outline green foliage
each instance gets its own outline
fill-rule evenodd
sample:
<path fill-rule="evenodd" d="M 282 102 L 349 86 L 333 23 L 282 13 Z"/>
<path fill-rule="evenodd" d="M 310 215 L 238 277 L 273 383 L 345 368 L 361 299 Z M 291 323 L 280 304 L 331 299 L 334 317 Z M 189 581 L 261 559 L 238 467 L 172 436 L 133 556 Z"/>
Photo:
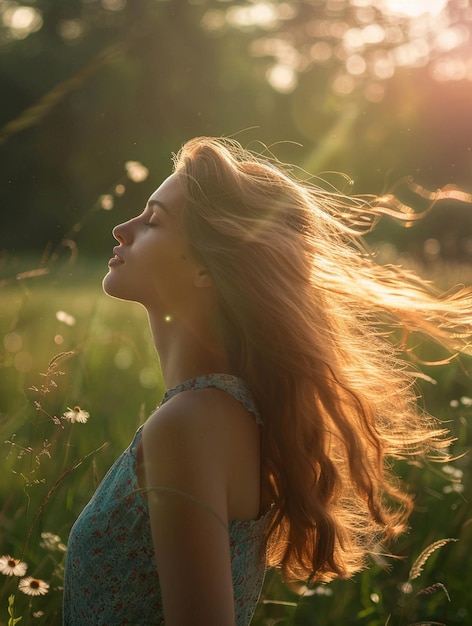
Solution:
<path fill-rule="evenodd" d="M 14 613 L 15 601 L 15 597 L 14 595 L 10 595 L 8 599 L 8 614 L 10 617 L 8 621 L 8 626 L 14 626 L 22 619 L 21 617 L 15 618 Z"/>
<path fill-rule="evenodd" d="M 130 441 L 135 430 L 161 398 L 163 388 L 144 312 L 139 306 L 114 301 L 101 294 L 98 282 L 103 270 L 91 267 L 68 267 L 67 280 L 60 275 L 18 279 L 1 290 L 0 329 L 3 345 L 0 361 L 0 453 L 4 470 L 0 473 L 0 552 L 28 563 L 28 573 L 50 585 L 47 594 L 28 598 L 18 590 L 18 576 L 0 575 L 0 626 L 13 623 L 59 625 L 60 619 L 65 546 L 70 527 L 110 465 Z M 436 384 L 425 383 L 423 391 L 428 409 L 448 422 L 457 439 L 452 452 L 460 458 L 444 466 L 399 463 L 398 470 L 417 499 L 410 532 L 390 548 L 397 558 L 375 557 L 369 569 L 348 581 L 336 581 L 328 585 L 284 585 L 275 571 L 269 571 L 253 622 L 254 626 L 328 626 L 336 624 L 371 626 L 409 626 L 413 624 L 464 624 L 472 620 L 472 600 L 468 591 L 472 582 L 472 555 L 467 548 L 472 538 L 472 516 L 466 493 L 470 493 L 472 470 L 468 450 L 472 438 L 468 422 L 472 416 L 469 362 L 457 359 L 450 364 L 428 369 L 428 375 L 436 377 Z M 86 423 L 69 419 L 78 415 L 79 407 Z M 424 352 L 425 361 L 436 355 Z"/>

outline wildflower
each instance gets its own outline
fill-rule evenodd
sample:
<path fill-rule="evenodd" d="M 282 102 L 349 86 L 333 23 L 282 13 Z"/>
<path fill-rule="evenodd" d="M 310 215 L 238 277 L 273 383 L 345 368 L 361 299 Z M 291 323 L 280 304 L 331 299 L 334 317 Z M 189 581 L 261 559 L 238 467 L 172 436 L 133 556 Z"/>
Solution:
<path fill-rule="evenodd" d="M 89 412 L 82 410 L 80 406 L 76 406 L 72 409 L 67 406 L 67 411 L 63 414 L 63 418 L 68 420 L 72 423 L 78 422 L 81 423 L 86 423 L 89 417 Z"/>
<path fill-rule="evenodd" d="M 463 472 L 461 469 L 454 467 L 450 465 L 447 465 L 443 466 L 442 471 L 450 476 L 454 479 L 460 480 L 463 476 Z"/>
<path fill-rule="evenodd" d="M 40 595 L 44 595 L 48 592 L 49 588 L 49 584 L 42 580 L 38 579 L 28 576 L 29 577 L 22 578 L 19 582 L 19 589 L 27 595 L 36 596 Z"/>
<path fill-rule="evenodd" d="M 49 532 L 42 532 L 41 535 L 42 541 L 40 542 L 40 546 L 46 549 L 53 551 L 57 551 L 64 552 L 66 551 L 66 546 L 61 542 L 61 538 L 57 535 Z"/>
<path fill-rule="evenodd" d="M 8 555 L 0 557 L 0 572 L 5 575 L 12 576 L 24 576 L 27 570 L 27 564 L 18 559 L 16 559 Z"/>
<path fill-rule="evenodd" d="M 458 493 L 462 493 L 464 490 L 464 485 L 460 483 L 455 483 L 453 484 L 444 486 L 442 490 L 444 494 L 445 493 L 454 493 L 452 492 Z"/>

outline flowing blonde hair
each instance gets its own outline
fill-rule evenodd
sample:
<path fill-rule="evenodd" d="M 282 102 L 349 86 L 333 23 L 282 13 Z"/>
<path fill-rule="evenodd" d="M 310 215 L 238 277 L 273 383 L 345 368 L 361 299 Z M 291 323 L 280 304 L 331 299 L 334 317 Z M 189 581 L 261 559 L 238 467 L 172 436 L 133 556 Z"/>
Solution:
<path fill-rule="evenodd" d="M 262 491 L 273 504 L 273 517 L 266 536 L 267 564 L 281 568 L 286 579 L 327 581 L 335 577 L 348 577 L 365 566 L 365 555 L 374 551 L 381 541 L 402 531 L 411 508 L 411 499 L 401 487 L 390 466 L 392 459 L 445 455 L 450 441 L 445 430 L 418 407 L 413 375 L 386 334 L 387 327 L 419 332 L 450 348 L 467 350 L 472 333 L 472 294 L 470 289 L 439 297 L 422 279 L 396 266 L 380 266 L 365 252 L 360 231 L 368 231 L 381 213 L 396 213 L 379 200 L 351 199 L 299 180 L 275 160 L 255 155 L 233 140 L 200 137 L 187 142 L 175 157 L 175 169 L 182 182 L 186 199 L 185 220 L 192 248 L 205 263 L 219 292 L 224 331 L 232 366 L 248 383 L 262 414 Z"/>

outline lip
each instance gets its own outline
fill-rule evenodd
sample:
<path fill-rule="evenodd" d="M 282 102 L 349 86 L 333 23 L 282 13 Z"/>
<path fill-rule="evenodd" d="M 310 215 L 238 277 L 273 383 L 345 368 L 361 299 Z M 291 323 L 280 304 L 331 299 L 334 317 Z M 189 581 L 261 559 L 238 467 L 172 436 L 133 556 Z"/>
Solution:
<path fill-rule="evenodd" d="M 119 247 L 114 247 L 113 252 L 115 256 L 109 260 L 108 265 L 110 267 L 114 267 L 120 265 L 124 263 L 124 261 L 120 255 L 121 254 L 118 254 Z"/>

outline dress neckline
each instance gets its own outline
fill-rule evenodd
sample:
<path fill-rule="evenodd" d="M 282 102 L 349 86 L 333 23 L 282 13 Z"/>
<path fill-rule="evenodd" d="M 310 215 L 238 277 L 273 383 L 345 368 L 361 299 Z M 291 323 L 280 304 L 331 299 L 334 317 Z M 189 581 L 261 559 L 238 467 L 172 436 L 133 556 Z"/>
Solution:
<path fill-rule="evenodd" d="M 250 389 L 245 380 L 238 376 L 226 373 L 212 373 L 191 378 L 167 390 L 158 406 L 160 407 L 171 398 L 183 391 L 188 391 L 202 389 L 212 387 L 219 389 L 228 393 L 237 400 L 241 402 L 246 409 L 254 415 L 256 421 L 259 425 L 263 425 L 259 411 L 255 403 Z"/>
<path fill-rule="evenodd" d="M 237 386 L 248 390 L 247 385 L 243 379 L 235 375 L 224 373 L 211 373 L 209 374 L 201 375 L 188 379 L 165 391 L 161 404 L 175 395 L 180 392 L 196 389 L 200 389 L 208 387 L 215 386 L 215 382 L 218 386 L 226 384 L 230 386 Z"/>

